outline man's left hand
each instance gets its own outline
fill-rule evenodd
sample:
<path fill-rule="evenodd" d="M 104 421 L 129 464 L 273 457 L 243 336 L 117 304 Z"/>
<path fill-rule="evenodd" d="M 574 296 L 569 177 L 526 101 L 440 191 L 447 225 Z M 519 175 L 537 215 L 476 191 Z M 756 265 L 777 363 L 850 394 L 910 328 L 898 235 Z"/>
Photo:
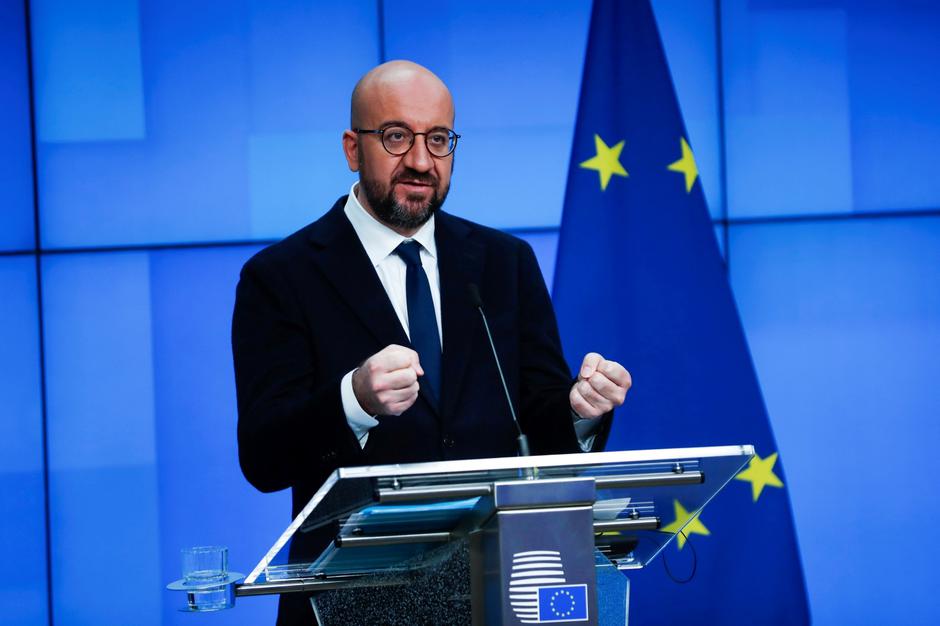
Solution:
<path fill-rule="evenodd" d="M 614 361 L 605 360 L 599 353 L 588 353 L 583 360 L 578 377 L 569 394 L 569 399 L 572 410 L 583 418 L 597 418 L 622 405 L 632 382 L 629 372 L 621 365 Z"/>

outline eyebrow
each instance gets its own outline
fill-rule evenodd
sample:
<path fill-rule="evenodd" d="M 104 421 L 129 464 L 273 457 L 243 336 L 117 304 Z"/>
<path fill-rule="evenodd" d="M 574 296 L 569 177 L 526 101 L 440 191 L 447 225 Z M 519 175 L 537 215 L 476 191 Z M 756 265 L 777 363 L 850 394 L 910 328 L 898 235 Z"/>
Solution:
<path fill-rule="evenodd" d="M 415 132 L 411 126 L 405 122 L 400 120 L 390 120 L 383 122 L 376 127 L 379 129 L 385 129 L 389 127 L 396 126 L 401 126 L 407 128 L 413 132 Z M 436 125 L 431 127 L 427 130 L 430 131 L 437 129 L 451 130 L 448 126 L 444 125 Z"/>
<path fill-rule="evenodd" d="M 377 128 L 382 129 L 392 126 L 403 126 L 410 129 L 411 127 L 403 121 L 399 120 L 391 120 L 389 121 L 385 121 L 378 125 Z"/>

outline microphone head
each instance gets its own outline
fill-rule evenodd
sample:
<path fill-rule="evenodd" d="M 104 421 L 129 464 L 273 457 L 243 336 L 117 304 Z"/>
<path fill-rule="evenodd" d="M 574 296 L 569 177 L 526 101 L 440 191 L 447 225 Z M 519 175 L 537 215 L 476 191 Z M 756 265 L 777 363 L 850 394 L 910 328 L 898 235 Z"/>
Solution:
<path fill-rule="evenodd" d="M 478 286 L 474 283 L 469 283 L 467 286 L 467 291 L 470 298 L 471 302 L 474 306 L 478 308 L 482 308 L 483 303 Z"/>

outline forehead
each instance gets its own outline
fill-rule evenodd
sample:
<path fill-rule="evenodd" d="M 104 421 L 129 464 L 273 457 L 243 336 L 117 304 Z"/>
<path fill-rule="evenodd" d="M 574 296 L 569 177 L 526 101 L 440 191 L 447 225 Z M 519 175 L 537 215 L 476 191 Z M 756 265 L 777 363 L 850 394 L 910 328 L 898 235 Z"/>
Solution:
<path fill-rule="evenodd" d="M 366 117 L 371 124 L 379 125 L 392 121 L 404 122 L 414 129 L 420 129 L 438 126 L 452 126 L 454 117 L 454 110 L 451 97 L 447 89 L 438 81 L 422 76 L 414 76 L 409 78 L 379 82 L 371 93 L 367 103 Z"/>

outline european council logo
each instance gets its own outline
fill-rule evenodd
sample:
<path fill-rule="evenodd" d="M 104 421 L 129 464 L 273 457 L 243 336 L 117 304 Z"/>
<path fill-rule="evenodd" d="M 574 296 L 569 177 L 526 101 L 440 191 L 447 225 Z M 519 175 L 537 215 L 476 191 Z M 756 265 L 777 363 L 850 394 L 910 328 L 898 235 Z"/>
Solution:
<path fill-rule="evenodd" d="M 509 592 L 510 603 L 517 618 L 523 623 L 546 623 L 588 621 L 587 584 L 567 584 L 562 563 L 560 551 L 536 550 L 514 553 Z"/>

